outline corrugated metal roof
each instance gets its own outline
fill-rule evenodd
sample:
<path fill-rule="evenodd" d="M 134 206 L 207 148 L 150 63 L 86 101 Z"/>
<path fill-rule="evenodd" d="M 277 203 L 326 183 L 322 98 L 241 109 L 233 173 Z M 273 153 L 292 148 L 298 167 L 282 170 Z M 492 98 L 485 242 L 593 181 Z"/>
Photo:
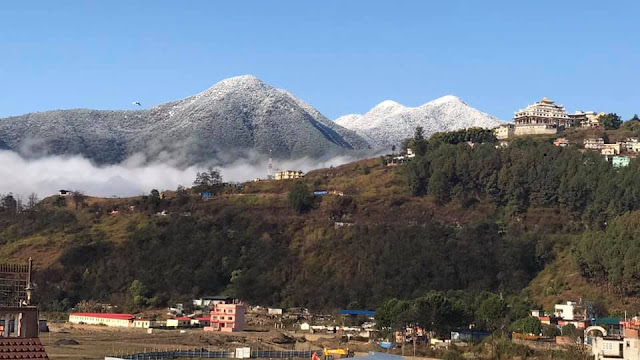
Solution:
<path fill-rule="evenodd" d="M 620 318 L 608 317 L 606 318 L 600 318 L 595 320 L 595 324 L 598 325 L 619 325 L 620 323 Z"/>

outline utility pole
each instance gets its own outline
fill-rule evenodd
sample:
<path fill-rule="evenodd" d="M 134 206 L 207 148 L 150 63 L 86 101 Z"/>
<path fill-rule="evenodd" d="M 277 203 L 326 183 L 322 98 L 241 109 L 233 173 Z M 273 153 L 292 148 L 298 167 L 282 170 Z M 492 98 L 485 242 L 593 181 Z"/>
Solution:
<path fill-rule="evenodd" d="M 268 180 L 272 180 L 274 178 L 273 169 L 273 164 L 272 151 L 270 148 L 269 152 L 269 156 L 268 171 Z"/>

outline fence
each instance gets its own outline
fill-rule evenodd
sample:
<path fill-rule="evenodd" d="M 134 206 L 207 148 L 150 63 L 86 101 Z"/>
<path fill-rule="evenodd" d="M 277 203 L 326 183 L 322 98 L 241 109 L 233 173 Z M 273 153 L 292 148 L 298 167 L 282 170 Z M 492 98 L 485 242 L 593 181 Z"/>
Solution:
<path fill-rule="evenodd" d="M 106 356 L 104 360 L 148 360 L 171 359 L 192 358 L 190 359 L 215 358 L 235 358 L 236 354 L 234 351 L 208 351 L 204 349 L 194 349 L 192 350 L 158 351 L 138 353 L 123 355 L 116 355 Z M 288 359 L 297 358 L 304 358 L 311 359 L 313 353 L 322 354 L 322 350 L 314 351 L 251 351 L 250 356 L 252 358 Z"/>

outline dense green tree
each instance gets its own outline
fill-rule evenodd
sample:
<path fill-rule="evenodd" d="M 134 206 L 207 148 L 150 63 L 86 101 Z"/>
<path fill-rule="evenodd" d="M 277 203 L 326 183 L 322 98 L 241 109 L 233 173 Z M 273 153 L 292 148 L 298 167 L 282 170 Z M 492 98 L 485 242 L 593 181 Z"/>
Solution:
<path fill-rule="evenodd" d="M 556 336 L 560 336 L 561 334 L 560 330 L 554 325 L 548 325 L 542 327 L 542 335 L 548 338 L 555 338 Z"/>
<path fill-rule="evenodd" d="M 579 242 L 574 245 L 573 253 L 579 268 L 583 276 L 601 282 L 608 281 L 618 291 L 627 295 L 635 295 L 640 294 L 640 285 L 637 280 L 640 276 L 640 269 L 637 265 L 640 261 L 640 212 L 636 211 L 624 215 L 616 219 L 603 230 L 592 230 L 585 232 Z"/>
<path fill-rule="evenodd" d="M 138 280 L 134 280 L 131 284 L 128 289 L 128 293 L 130 298 L 131 304 L 136 308 L 145 308 L 148 304 L 147 292 L 147 288 Z"/>
<path fill-rule="evenodd" d="M 437 142 L 454 145 L 456 144 L 469 142 L 474 143 L 488 143 L 493 144 L 497 142 L 497 140 L 492 130 L 488 129 L 475 127 L 476 128 L 461 129 L 456 131 L 435 133 L 429 138 L 429 142 Z"/>
<path fill-rule="evenodd" d="M 214 194 L 218 192 L 222 187 L 222 177 L 218 171 L 214 169 L 209 169 L 208 171 L 202 172 L 198 172 L 194 181 L 193 186 L 194 191 L 198 193 L 208 192 Z"/>
<path fill-rule="evenodd" d="M 414 149 L 412 149 L 417 156 L 424 156 L 426 153 L 428 145 L 428 141 L 425 139 L 424 134 L 424 130 L 422 127 L 418 126 L 419 127 L 416 127 L 412 145 Z"/>
<path fill-rule="evenodd" d="M 495 333 L 503 331 L 508 314 L 508 310 L 506 302 L 500 297 L 490 293 L 485 299 L 481 301 L 476 312 L 476 318 L 483 323 L 487 330 L 491 332 L 492 358 L 495 357 L 496 352 L 495 349 Z"/>
<path fill-rule="evenodd" d="M 408 185 L 413 195 L 423 195 L 427 193 L 428 186 L 428 182 L 430 177 L 430 165 L 427 159 L 423 157 L 419 157 L 412 161 L 405 167 L 406 179 Z"/>
<path fill-rule="evenodd" d="M 603 127 L 607 130 L 618 129 L 622 124 L 622 122 L 621 117 L 614 113 L 607 113 L 609 114 L 604 114 L 599 116 L 598 118 Z"/>
<path fill-rule="evenodd" d="M 562 336 L 567 336 L 573 338 L 571 339 L 576 339 L 581 335 L 575 326 L 576 325 L 570 324 L 568 324 L 563 326 L 561 330 Z"/>
<path fill-rule="evenodd" d="M 539 319 L 535 317 L 527 316 L 529 317 L 522 318 L 517 320 L 511 324 L 510 329 L 511 331 L 523 334 L 528 334 L 539 335 L 541 331 L 541 324 Z"/>
<path fill-rule="evenodd" d="M 469 320 L 465 315 L 465 310 L 461 304 L 456 301 L 449 298 L 442 292 L 434 291 L 430 291 L 426 296 L 418 298 L 414 301 L 414 305 L 417 325 L 428 331 L 433 331 L 440 335 L 448 334 L 451 330 L 464 325 Z"/>
<path fill-rule="evenodd" d="M 310 210 L 313 202 L 313 196 L 309 190 L 305 182 L 298 181 L 293 184 L 290 190 L 288 196 L 289 205 L 298 213 L 302 213 Z"/>
<path fill-rule="evenodd" d="M 376 324 L 380 330 L 387 331 L 390 336 L 396 331 L 405 332 L 407 327 L 416 321 L 416 316 L 415 309 L 410 301 L 400 300 L 394 298 L 386 301 L 375 312 Z"/>
<path fill-rule="evenodd" d="M 481 301 L 476 312 L 476 316 L 478 320 L 482 321 L 487 330 L 493 333 L 503 330 L 508 314 L 508 309 L 506 303 L 500 296 L 493 294 L 488 294 L 485 299 Z"/>
<path fill-rule="evenodd" d="M 450 198 L 450 182 L 447 176 L 444 172 L 440 170 L 436 170 L 432 175 L 429 180 L 428 187 L 428 193 L 434 196 L 435 200 L 440 204 L 448 202 Z"/>
<path fill-rule="evenodd" d="M 19 210 L 18 203 L 18 202 L 15 197 L 11 194 L 3 195 L 0 199 L 0 210 L 9 214 L 15 214 Z"/>

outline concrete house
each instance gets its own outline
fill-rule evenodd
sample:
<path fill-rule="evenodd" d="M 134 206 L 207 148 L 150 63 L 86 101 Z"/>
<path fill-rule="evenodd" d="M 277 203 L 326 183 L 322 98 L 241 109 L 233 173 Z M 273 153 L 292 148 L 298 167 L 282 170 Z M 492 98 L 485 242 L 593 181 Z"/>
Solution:
<path fill-rule="evenodd" d="M 298 179 L 303 177 L 304 176 L 302 171 L 298 170 L 299 171 L 289 170 L 285 170 L 283 171 L 277 171 L 276 170 L 274 179 L 277 180 L 281 180 Z"/>
<path fill-rule="evenodd" d="M 169 327 L 176 327 L 174 328 L 181 327 L 186 327 L 191 325 L 191 321 L 192 319 L 188 317 L 179 317 L 172 319 L 168 319 L 166 322 L 166 326 Z"/>
<path fill-rule="evenodd" d="M 244 330 L 245 306 L 241 304 L 215 304 L 210 314 L 210 326 L 205 327 L 204 330 L 207 331 L 236 332 Z"/>

